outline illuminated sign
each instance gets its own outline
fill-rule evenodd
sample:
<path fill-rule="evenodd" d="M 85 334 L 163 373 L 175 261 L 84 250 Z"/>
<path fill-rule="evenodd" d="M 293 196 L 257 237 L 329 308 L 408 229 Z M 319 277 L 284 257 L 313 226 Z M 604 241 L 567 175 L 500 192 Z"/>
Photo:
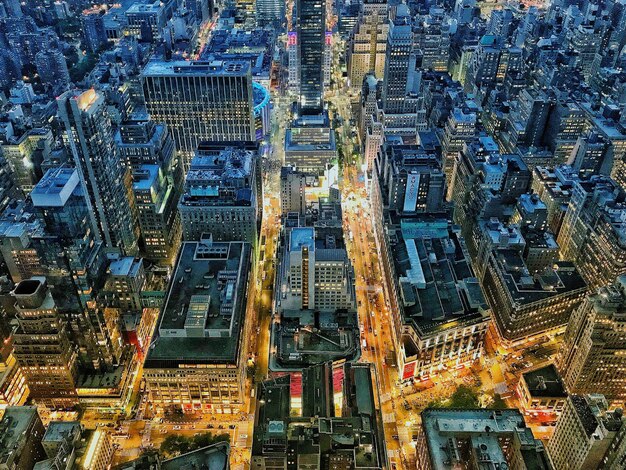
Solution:
<path fill-rule="evenodd" d="M 416 366 L 416 361 L 414 361 L 404 365 L 403 375 L 402 376 L 403 380 L 411 379 L 414 375 Z"/>
<path fill-rule="evenodd" d="M 406 187 L 404 203 L 403 212 L 414 212 L 416 206 L 420 180 L 420 174 L 409 174 L 407 178 L 407 183 Z"/>

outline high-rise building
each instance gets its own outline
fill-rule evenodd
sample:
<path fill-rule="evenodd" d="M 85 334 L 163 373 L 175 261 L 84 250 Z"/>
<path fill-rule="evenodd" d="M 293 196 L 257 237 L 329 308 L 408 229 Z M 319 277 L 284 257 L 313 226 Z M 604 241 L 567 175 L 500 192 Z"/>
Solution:
<path fill-rule="evenodd" d="M 291 229 L 285 251 L 283 277 L 281 281 L 283 290 L 286 294 L 286 298 L 282 302 L 282 309 L 287 310 L 316 310 L 324 312 L 334 312 L 339 309 L 354 310 L 356 298 L 354 283 L 354 272 L 342 240 L 338 239 L 324 230 L 311 227 L 299 227 Z"/>
<path fill-rule="evenodd" d="M 58 94 L 67 90 L 71 82 L 66 60 L 63 54 L 58 50 L 41 50 L 35 57 L 35 62 L 38 73 L 43 84 L 49 87 L 53 92 Z"/>
<path fill-rule="evenodd" d="M 46 455 L 42 443 L 45 430 L 36 406 L 12 406 L 6 408 L 0 424 L 0 467 L 8 469 L 33 469 L 38 461 L 43 460 Z"/>
<path fill-rule="evenodd" d="M 358 88 L 362 86 L 365 75 L 372 72 L 377 78 L 383 78 L 385 66 L 385 53 L 387 45 L 387 37 L 389 26 L 387 22 L 387 0 L 366 0 L 360 5 L 361 9 L 358 23 L 350 41 L 347 60 L 348 64 L 348 75 L 351 87 Z"/>
<path fill-rule="evenodd" d="M 83 38 L 88 49 L 93 53 L 97 52 L 99 49 L 107 43 L 106 29 L 105 29 L 103 12 L 97 7 L 93 7 L 92 9 L 84 11 L 82 16 L 83 28 Z"/>
<path fill-rule="evenodd" d="M 548 454 L 555 469 L 580 470 L 592 469 L 603 470 L 618 470 L 623 468 L 626 461 L 626 423 L 621 410 L 608 411 L 608 405 L 604 396 L 600 395 L 570 395 L 566 400 L 564 409 L 558 422 L 553 435 L 549 441 L 547 447 Z"/>
<path fill-rule="evenodd" d="M 323 59 L 326 42 L 326 0 L 296 0 L 297 24 L 296 29 L 297 35 L 298 64 L 300 72 L 299 109 L 302 114 L 318 114 L 322 112 L 323 106 L 323 86 L 324 82 Z"/>
<path fill-rule="evenodd" d="M 256 245 L 258 223 L 260 216 L 257 197 L 257 173 L 256 156 L 253 151 L 233 148 L 229 148 L 218 152 L 199 151 L 193 159 L 186 177 L 184 191 L 178 204 L 184 240 L 200 240 L 203 234 L 211 234 L 215 241 L 245 241 Z"/>
<path fill-rule="evenodd" d="M 411 55 L 413 44 L 412 22 L 409 9 L 406 4 L 399 4 L 392 12 L 390 19 L 387 41 L 382 99 L 384 112 L 391 114 L 403 112 L 405 99 L 407 93 L 408 79 Z"/>
<path fill-rule="evenodd" d="M 394 296 L 390 300 L 392 312 L 396 312 L 392 318 L 393 328 L 398 338 L 396 350 L 400 380 L 408 380 L 414 377 L 426 378 L 443 367 L 454 367 L 472 362 L 482 356 L 485 335 L 490 322 L 489 311 L 479 284 L 472 271 L 469 258 L 462 248 L 464 242 L 458 230 L 453 228 L 446 219 L 426 217 L 422 219 L 401 219 L 394 224 L 386 225 L 387 236 L 384 260 L 389 259 L 392 266 L 385 266 L 385 272 L 395 272 L 388 291 Z"/>
<path fill-rule="evenodd" d="M 281 187 L 281 210 L 283 215 L 292 212 L 296 212 L 304 216 L 306 208 L 306 175 L 291 167 L 281 167 L 281 177 L 280 181 Z"/>
<path fill-rule="evenodd" d="M 136 226 L 132 209 L 132 184 L 130 171 L 120 159 L 114 145 L 111 120 L 102 94 L 91 89 L 81 93 L 77 92 L 66 92 L 57 99 L 59 116 L 65 126 L 66 136 L 81 181 L 85 186 L 88 197 L 88 203 L 94 229 L 109 247 L 120 246 L 128 253 L 135 253 L 137 249 L 137 239 Z"/>
<path fill-rule="evenodd" d="M 190 62 L 184 61 L 166 62 L 160 61 L 150 61 L 141 74 L 147 109 L 152 121 L 166 123 L 176 143 L 176 148 L 184 164 L 185 171 L 189 169 L 192 158 L 201 141 L 238 142 L 256 142 L 256 136 L 251 69 L 249 63 L 241 61 Z"/>
<path fill-rule="evenodd" d="M 450 33 L 449 18 L 443 8 L 437 7 L 431 7 L 428 15 L 425 16 L 423 22 L 417 23 L 413 34 L 414 34 L 416 46 L 416 52 L 421 58 L 421 68 L 428 70 L 428 69 L 440 72 L 447 72 L 450 53 Z"/>
<path fill-rule="evenodd" d="M 271 26 L 279 30 L 283 29 L 286 22 L 286 2 L 282 0 L 256 0 L 255 13 L 256 11 L 256 22 L 259 27 Z"/>
<path fill-rule="evenodd" d="M 587 180 L 578 180 L 573 182 L 572 193 L 567 210 L 558 237 L 561 258 L 575 261 L 579 270 L 591 288 L 596 288 L 609 284 L 626 269 L 626 242 L 622 235 L 622 222 L 626 216 L 626 194 L 614 180 L 603 176 L 593 176 Z"/>
<path fill-rule="evenodd" d="M 626 276 L 620 275 L 614 284 L 602 287 L 587 297 L 572 315 L 567 327 L 557 361 L 564 383 L 570 393 L 582 394 L 603 393 L 608 399 L 622 400 L 626 399 L 626 375 L 623 371 L 626 367 Z"/>
<path fill-rule="evenodd" d="M 0 140 L 0 148 L 4 156 L 10 165 L 15 183 L 23 193 L 28 194 L 39 180 L 42 175 L 41 165 L 44 159 L 49 156 L 54 139 L 52 132 L 49 128 L 33 128 L 22 134 L 5 140 Z"/>
<path fill-rule="evenodd" d="M 539 275 L 532 276 L 520 250 L 509 248 L 500 249 L 496 246 L 488 255 L 482 286 L 488 302 L 491 307 L 498 333 L 504 342 L 515 344 L 562 329 L 566 326 L 572 313 L 582 301 L 588 287 L 573 264 L 569 262 L 556 262 L 552 268 L 548 269 Z"/>
<path fill-rule="evenodd" d="M 164 410 L 176 408 L 184 412 L 213 411 L 220 413 L 235 413 L 239 411 L 244 400 L 245 359 L 249 351 L 243 347 L 243 336 L 246 329 L 246 293 L 251 257 L 250 244 L 242 242 L 213 242 L 209 237 L 197 242 L 186 242 L 182 245 L 153 341 L 144 364 L 144 374 L 151 403 L 156 409 Z"/>
<path fill-rule="evenodd" d="M 77 403 L 76 389 L 77 371 L 77 353 L 69 338 L 65 323 L 63 322 L 44 278 L 33 278 L 19 282 L 13 292 L 16 302 L 18 328 L 14 336 L 14 353 L 28 384 L 31 398 L 51 408 L 69 408 Z"/>

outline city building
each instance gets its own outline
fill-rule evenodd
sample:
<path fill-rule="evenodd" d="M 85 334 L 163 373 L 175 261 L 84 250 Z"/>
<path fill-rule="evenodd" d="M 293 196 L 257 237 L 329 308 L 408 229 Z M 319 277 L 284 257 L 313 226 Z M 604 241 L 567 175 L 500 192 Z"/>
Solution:
<path fill-rule="evenodd" d="M 54 137 L 50 129 L 46 128 L 33 128 L 19 135 L 15 135 L 8 138 L 0 139 L 0 149 L 9 165 L 12 172 L 12 177 L 15 183 L 24 194 L 28 194 L 39 180 L 42 176 L 41 166 L 44 160 L 49 156 L 53 143 Z"/>
<path fill-rule="evenodd" d="M 566 401 L 564 409 L 552 437 L 548 442 L 547 450 L 555 469 L 582 470 L 586 469 L 615 470 L 622 468 L 626 457 L 626 422 L 620 409 L 608 412 L 608 405 L 603 395 L 570 395 Z"/>
<path fill-rule="evenodd" d="M 87 443 L 87 448 L 83 456 L 79 459 L 78 468 L 86 470 L 107 470 L 111 468 L 114 450 L 109 433 L 101 428 L 95 430 L 91 435 Z"/>
<path fill-rule="evenodd" d="M 523 373 L 518 384 L 517 389 L 520 400 L 520 408 L 527 414 L 539 415 L 544 419 L 548 419 L 552 416 L 558 416 L 562 412 L 568 395 L 565 389 L 561 378 L 557 370 L 554 365 L 550 364 L 544 367 Z"/>
<path fill-rule="evenodd" d="M 132 184 L 130 171 L 121 160 L 114 146 L 111 118 L 107 110 L 104 95 L 92 89 L 82 92 L 69 91 L 57 98 L 59 116 L 65 128 L 66 138 L 82 183 L 86 189 L 89 212 L 94 230 L 109 247 L 122 247 L 128 254 L 134 254 L 137 249 L 137 230 L 132 206 Z"/>
<path fill-rule="evenodd" d="M 489 468 L 501 468 L 547 470 L 553 469 L 545 449 L 541 441 L 535 438 L 530 428 L 526 427 L 523 415 L 516 409 L 495 410 L 487 409 L 468 410 L 458 409 L 427 409 L 421 413 L 422 423 L 416 449 L 418 470 L 444 470 L 461 466 L 474 470 Z"/>
<path fill-rule="evenodd" d="M 13 337 L 14 345 L 14 354 L 28 385 L 30 398 L 37 403 L 53 409 L 57 408 L 64 409 L 74 406 L 77 402 L 76 390 L 77 368 L 77 352 L 71 343 L 66 325 L 62 320 L 48 287 L 45 278 L 33 278 L 19 282 L 13 292 L 16 302 L 18 328 Z"/>
<path fill-rule="evenodd" d="M 496 247 L 488 254 L 482 286 L 487 300 L 491 308 L 494 322 L 501 340 L 508 344 L 521 344 L 551 332 L 561 330 L 567 325 L 571 315 L 583 299 L 587 291 L 587 285 L 573 263 L 560 260 L 541 274 L 531 275 L 522 254 L 518 250 L 510 248 L 499 249 Z"/>
<path fill-rule="evenodd" d="M 103 11 L 98 7 L 93 7 L 92 9 L 83 11 L 82 16 L 83 39 L 90 52 L 95 53 L 99 51 L 108 41 L 105 28 Z"/>
<path fill-rule="evenodd" d="M 354 310 L 356 297 L 354 285 L 354 273 L 343 240 L 335 235 L 333 230 L 311 227 L 298 227 L 290 230 L 288 244 L 285 248 L 285 257 L 284 276 L 281 280 L 282 310 L 313 310 L 333 312 L 337 310 Z"/>
<path fill-rule="evenodd" d="M 181 219 L 184 240 L 200 240 L 203 234 L 211 234 L 215 241 L 246 241 L 252 244 L 256 244 L 260 215 L 257 187 L 258 169 L 257 156 L 253 151 L 235 148 L 227 148 L 218 152 L 200 149 L 192 160 L 187 174 L 183 193 L 178 204 L 178 209 Z"/>
<path fill-rule="evenodd" d="M 251 469 L 286 468 L 358 468 L 381 469 L 387 467 L 387 463 L 381 416 L 376 404 L 377 396 L 376 380 L 371 365 L 366 363 L 351 364 L 335 367 L 329 362 L 305 369 L 296 377 L 289 375 L 263 382 L 258 387 L 259 404 L 257 409 L 252 449 Z"/>
<path fill-rule="evenodd" d="M 284 30 L 284 26 L 286 23 L 286 6 L 285 2 L 278 0 L 257 0 L 255 6 L 256 22 L 259 27 L 273 26 L 276 30 Z"/>
<path fill-rule="evenodd" d="M 323 59 L 326 42 L 326 0 L 296 0 L 296 4 L 297 62 L 300 71 L 298 108 L 301 114 L 318 114 L 322 112 L 323 107 L 324 74 Z"/>
<path fill-rule="evenodd" d="M 285 165 L 295 167 L 302 172 L 318 176 L 322 175 L 332 164 L 337 156 L 337 147 L 334 130 L 330 126 L 327 119 L 316 116 L 301 116 L 296 123 L 286 130 L 285 141 Z"/>
<path fill-rule="evenodd" d="M 171 178 L 167 178 L 159 166 L 155 164 L 142 164 L 133 173 L 133 193 L 140 233 L 139 245 L 141 253 L 148 259 L 166 264 L 171 263 L 181 236 L 181 226 L 179 214 L 177 210 L 178 192 L 174 182 Z"/>
<path fill-rule="evenodd" d="M 489 311 L 477 280 L 474 276 L 464 244 L 458 230 L 451 226 L 446 219 L 427 218 L 423 219 L 400 219 L 399 223 L 387 225 L 388 240 L 386 249 L 394 266 L 389 271 L 395 273 L 390 291 L 393 297 L 390 301 L 393 312 L 398 312 L 392 319 L 392 325 L 399 340 L 395 346 L 400 379 L 425 378 L 445 368 L 450 368 L 470 363 L 482 356 L 485 335 L 490 322 Z"/>
<path fill-rule="evenodd" d="M 83 430 L 79 421 L 51 421 L 48 424 L 41 442 L 47 459 L 39 461 L 34 468 L 36 470 L 45 470 L 57 468 L 62 469 L 66 466 L 71 468 L 74 464 L 76 459 L 76 449 L 80 441 Z"/>
<path fill-rule="evenodd" d="M 350 40 L 350 44 L 347 55 L 348 75 L 350 86 L 357 89 L 362 86 L 364 77 L 369 73 L 373 73 L 376 78 L 383 78 L 385 67 L 385 61 L 387 42 L 387 36 L 389 27 L 387 23 L 387 2 L 383 0 L 366 0 L 360 4 L 360 11 L 358 22 Z"/>
<path fill-rule="evenodd" d="M 11 469 L 32 469 L 36 462 L 46 457 L 41 443 L 45 430 L 35 406 L 16 406 L 6 408 L 0 424 L 0 468 Z"/>
<path fill-rule="evenodd" d="M 382 98 L 384 114 L 395 114 L 404 112 L 406 95 L 408 90 L 408 80 L 411 54 L 413 42 L 412 23 L 409 9 L 406 4 L 402 3 L 391 10 L 387 40 Z"/>
<path fill-rule="evenodd" d="M 70 77 L 65 56 L 58 50 L 46 50 L 38 52 L 35 58 L 35 64 L 42 83 L 49 87 L 53 93 L 61 93 L 67 90 L 70 84 Z"/>
<path fill-rule="evenodd" d="M 239 411 L 244 399 L 243 394 L 245 373 L 244 355 L 248 354 L 242 343 L 247 340 L 246 319 L 246 292 L 251 261 L 251 248 L 247 242 L 215 242 L 209 237 L 199 241 L 183 242 L 158 323 L 157 330 L 144 364 L 144 375 L 151 405 L 158 411 L 178 409 L 186 413 L 199 411 L 231 414 Z"/>
<path fill-rule="evenodd" d="M 626 278 L 621 274 L 613 284 L 602 287 L 587 296 L 570 318 L 557 359 L 557 365 L 562 375 L 565 386 L 570 393 L 583 394 L 603 393 L 610 400 L 626 400 L 626 378 L 623 371 L 626 366 L 626 315 Z"/>
<path fill-rule="evenodd" d="M 152 121 L 165 123 L 173 136 L 179 156 L 182 158 L 185 170 L 189 168 L 192 158 L 200 143 L 204 141 L 223 142 L 256 142 L 256 127 L 254 113 L 253 88 L 250 63 L 243 61 L 218 61 L 208 62 L 151 60 L 142 71 L 142 81 L 147 110 Z"/>
<path fill-rule="evenodd" d="M 116 257 L 112 259 L 108 267 L 106 275 L 106 280 L 104 289 L 110 297 L 109 304 L 126 312 L 139 312 L 142 310 L 141 295 L 142 290 L 146 282 L 146 274 L 143 259 L 127 256 L 125 257 Z"/>
<path fill-rule="evenodd" d="M 626 269 L 626 241 L 623 235 L 622 221 L 626 214 L 626 194 L 616 182 L 606 176 L 593 176 L 587 180 L 578 180 L 573 182 L 571 199 L 559 233 L 558 241 L 561 259 L 574 260 L 579 270 L 591 288 L 596 288 L 609 284 Z"/>
<path fill-rule="evenodd" d="M 283 215 L 294 212 L 304 216 L 306 209 L 306 175 L 298 170 L 291 167 L 282 167 L 280 183 L 281 191 L 281 210 Z"/>

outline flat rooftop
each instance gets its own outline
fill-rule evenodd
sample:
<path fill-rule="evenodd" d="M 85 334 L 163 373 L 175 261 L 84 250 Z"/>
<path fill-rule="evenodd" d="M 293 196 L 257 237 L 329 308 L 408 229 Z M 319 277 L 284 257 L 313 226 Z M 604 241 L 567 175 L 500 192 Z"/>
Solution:
<path fill-rule="evenodd" d="M 477 280 L 471 268 L 460 236 L 444 218 L 425 221 L 402 219 L 396 233 L 398 242 L 392 248 L 403 304 L 404 323 L 413 323 L 418 330 L 424 333 L 429 333 L 444 330 L 452 323 L 458 326 L 460 322 L 470 324 L 488 320 L 488 308 Z"/>
<path fill-rule="evenodd" d="M 145 67 L 142 73 L 143 76 L 157 77 L 161 76 L 165 77 L 174 75 L 191 76 L 244 76 L 250 72 L 250 66 L 249 62 L 243 61 L 223 61 L 219 60 L 211 61 L 173 61 L 151 60 Z"/>
<path fill-rule="evenodd" d="M 163 470 L 195 470 L 199 469 L 214 470 L 225 470 L 229 468 L 229 454 L 230 452 L 228 443 L 218 443 L 189 452 L 174 458 L 164 461 L 160 468 Z"/>
<path fill-rule="evenodd" d="M 500 268 L 501 274 L 506 285 L 510 297 L 521 306 L 544 300 L 557 295 L 570 293 L 574 295 L 581 289 L 585 289 L 587 285 L 572 262 L 558 261 L 554 263 L 555 269 L 551 272 L 538 276 L 531 276 L 521 255 L 517 250 L 509 249 L 496 250 L 495 256 Z"/>
<path fill-rule="evenodd" d="M 521 375 L 532 397 L 560 397 L 564 398 L 568 395 L 565 390 L 561 379 L 554 365 L 551 364 L 542 368 L 527 372 Z"/>
<path fill-rule="evenodd" d="M 169 286 L 165 304 L 162 310 L 155 339 L 152 344 L 145 364 L 146 368 L 175 367 L 175 363 L 223 363 L 236 364 L 246 305 L 246 295 L 251 249 L 249 244 L 244 242 L 184 242 L 179 252 L 177 264 Z"/>

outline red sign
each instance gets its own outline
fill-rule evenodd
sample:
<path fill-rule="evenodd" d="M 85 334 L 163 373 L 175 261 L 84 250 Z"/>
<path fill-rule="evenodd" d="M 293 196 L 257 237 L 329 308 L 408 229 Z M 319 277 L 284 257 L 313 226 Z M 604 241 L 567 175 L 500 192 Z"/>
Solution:
<path fill-rule="evenodd" d="M 413 377 L 415 372 L 416 365 L 416 361 L 414 361 L 404 365 L 403 375 L 402 376 L 403 380 L 405 380 Z"/>

